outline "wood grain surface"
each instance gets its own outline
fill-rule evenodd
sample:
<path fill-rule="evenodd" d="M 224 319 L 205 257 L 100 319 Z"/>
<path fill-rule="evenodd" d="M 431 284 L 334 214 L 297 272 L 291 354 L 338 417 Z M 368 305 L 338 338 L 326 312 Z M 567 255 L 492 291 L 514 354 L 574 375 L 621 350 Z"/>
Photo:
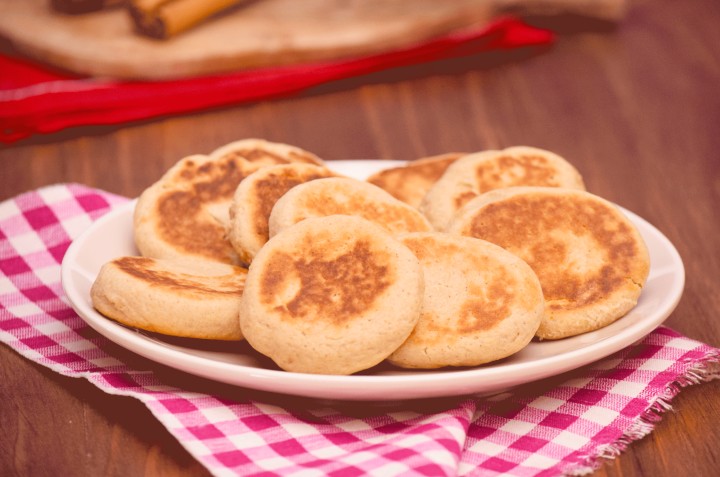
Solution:
<path fill-rule="evenodd" d="M 207 152 L 223 144 L 244 137 L 258 137 L 295 144 L 329 160 L 355 158 L 410 159 L 451 151 L 471 151 L 522 144 L 550 149 L 567 158 L 582 172 L 589 189 L 643 216 L 663 232 L 677 247 L 686 265 L 687 283 L 681 303 L 665 324 L 690 337 L 720 347 L 720 48 L 720 2 L 704 0 L 631 0 L 627 18 L 615 29 L 580 30 L 575 23 L 557 22 L 559 41 L 549 51 L 528 55 L 490 54 L 393 70 L 329 84 L 283 100 L 263 102 L 118 127 L 80 128 L 24 141 L 0 151 L 0 200 L 47 184 L 76 182 L 135 197 L 183 155 Z M 22 358 L 6 346 L 0 346 L 0 476 L 208 476 L 207 471 L 191 458 L 138 400 L 105 394 L 84 380 L 63 377 Z M 720 462 L 720 380 L 684 389 L 653 432 L 597 471 L 596 476 L 715 476 Z M 189 388 L 213 385 L 155 365 L 166 380 Z M 141 359 L 126 353 L 128 361 Z"/>

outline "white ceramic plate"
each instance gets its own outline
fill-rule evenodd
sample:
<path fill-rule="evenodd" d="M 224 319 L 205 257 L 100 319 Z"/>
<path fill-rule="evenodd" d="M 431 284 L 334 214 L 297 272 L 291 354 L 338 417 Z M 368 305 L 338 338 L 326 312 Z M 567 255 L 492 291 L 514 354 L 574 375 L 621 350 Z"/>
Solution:
<path fill-rule="evenodd" d="M 349 400 L 398 400 L 472 394 L 489 394 L 572 370 L 607 356 L 631 344 L 648 334 L 667 318 L 679 302 L 684 286 L 684 269 L 680 256 L 670 241 L 648 222 L 628 211 L 624 211 L 639 229 L 650 251 L 651 265 L 648 281 L 636 307 L 627 315 L 604 329 L 559 341 L 533 342 L 517 354 L 496 363 L 475 368 L 426 371 L 403 370 L 382 365 L 356 376 L 331 376 L 284 372 L 254 352 L 246 343 L 238 344 L 237 351 L 226 343 L 215 346 L 211 343 L 172 339 L 127 328 L 100 315 L 92 307 L 89 291 L 101 265 L 115 257 L 138 254 L 132 239 L 133 201 L 107 214 L 97 221 L 70 246 L 62 264 L 62 281 L 65 292 L 75 310 L 90 326 L 112 341 L 140 355 L 176 369 L 221 382 L 253 389 L 315 398 Z M 378 170 L 403 163 L 395 161 L 333 161 L 330 166 L 338 172 L 361 179 Z"/>

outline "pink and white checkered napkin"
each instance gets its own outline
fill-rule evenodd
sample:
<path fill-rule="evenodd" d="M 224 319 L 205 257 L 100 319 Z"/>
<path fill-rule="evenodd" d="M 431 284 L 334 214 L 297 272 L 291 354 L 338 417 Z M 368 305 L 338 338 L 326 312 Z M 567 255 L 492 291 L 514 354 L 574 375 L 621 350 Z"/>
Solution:
<path fill-rule="evenodd" d="M 54 185 L 0 203 L 0 339 L 25 357 L 67 376 L 84 377 L 104 391 L 139 398 L 188 451 L 215 476 L 290 475 L 316 476 L 391 475 L 464 476 L 554 476 L 585 472 L 597 466 L 600 458 L 616 456 L 629 442 L 650 432 L 671 399 L 684 386 L 720 377 L 720 350 L 687 338 L 663 326 L 636 344 L 592 365 L 558 377 L 522 387 L 491 398 L 470 398 L 435 402 L 430 408 L 408 403 L 406 409 L 367 405 L 360 414 L 326 403 L 312 403 L 302 408 L 279 405 L 233 392 L 233 397 L 209 395 L 168 385 L 153 370 L 135 368 L 118 358 L 117 348 L 86 325 L 69 306 L 60 285 L 60 263 L 69 243 L 98 217 L 127 199 L 80 185 Z"/>

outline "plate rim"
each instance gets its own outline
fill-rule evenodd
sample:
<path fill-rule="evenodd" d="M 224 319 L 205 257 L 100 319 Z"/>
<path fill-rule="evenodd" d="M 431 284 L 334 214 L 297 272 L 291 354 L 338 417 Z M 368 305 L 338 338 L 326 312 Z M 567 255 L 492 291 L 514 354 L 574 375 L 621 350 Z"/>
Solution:
<path fill-rule="evenodd" d="M 226 362 L 192 354 L 170 347 L 101 315 L 90 307 L 74 283 L 73 273 L 78 269 L 77 257 L 82 253 L 82 244 L 107 223 L 117 219 L 123 214 L 131 213 L 137 198 L 114 208 L 94 222 L 73 241 L 66 252 L 61 265 L 61 283 L 70 305 L 85 323 L 109 340 L 128 350 L 151 360 L 194 375 L 236 386 L 263 391 L 314 398 L 355 401 L 379 401 L 416 399 L 500 392 L 516 385 L 525 384 L 569 371 L 604 358 L 642 338 L 662 324 L 678 305 L 684 291 L 685 279 L 684 265 L 677 250 L 670 240 L 648 221 L 633 212 L 618 206 L 642 232 L 649 233 L 663 245 L 663 251 L 672 261 L 673 287 L 663 300 L 664 308 L 651 319 L 644 318 L 622 330 L 617 334 L 555 355 L 536 358 L 530 362 L 493 364 L 470 368 L 443 370 L 419 370 L 400 375 L 356 375 L 343 376 L 299 373 Z M 327 160 L 329 166 L 352 169 L 373 169 L 366 176 L 376 171 L 403 164 L 407 161 L 383 160 Z M 517 374 L 531 374 L 533 370 L 535 378 L 517 381 Z M 422 384 L 433 384 L 432 388 L 424 388 Z M 224 373 L 230 373 L 231 378 L 223 377 Z M 198 369 L 201 364 L 209 368 Z"/>

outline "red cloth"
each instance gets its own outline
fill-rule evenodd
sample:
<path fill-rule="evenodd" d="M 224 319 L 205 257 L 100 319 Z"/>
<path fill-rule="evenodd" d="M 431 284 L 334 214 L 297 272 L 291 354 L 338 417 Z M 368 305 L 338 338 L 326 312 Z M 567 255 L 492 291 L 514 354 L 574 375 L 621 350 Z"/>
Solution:
<path fill-rule="evenodd" d="M 240 71 L 227 74 L 163 81 L 126 81 L 101 79 L 62 72 L 27 60 L 0 54 L 0 142 L 10 143 L 37 133 L 52 133 L 72 126 L 115 124 L 165 115 L 189 112 L 206 108 L 270 98 L 285 95 L 327 82 L 378 71 L 392 67 L 403 66 L 486 51 L 551 44 L 554 39 L 553 32 L 529 26 L 517 19 L 502 18 L 480 29 L 460 31 L 404 49 L 351 59 Z"/>

